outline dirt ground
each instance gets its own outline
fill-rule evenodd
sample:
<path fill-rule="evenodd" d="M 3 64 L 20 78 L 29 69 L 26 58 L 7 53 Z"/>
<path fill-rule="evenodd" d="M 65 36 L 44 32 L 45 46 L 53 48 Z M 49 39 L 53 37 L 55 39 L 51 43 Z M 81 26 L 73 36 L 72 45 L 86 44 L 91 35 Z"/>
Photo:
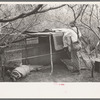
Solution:
<path fill-rule="evenodd" d="M 48 68 L 43 70 L 38 71 L 34 71 L 32 72 L 24 78 L 19 79 L 17 82 L 100 82 L 100 73 L 94 72 L 94 78 L 91 77 L 91 71 L 89 70 L 84 69 L 83 71 L 82 69 L 80 74 L 74 73 L 72 73 L 69 71 L 68 70 L 64 64 L 62 63 L 60 64 L 55 64 L 54 67 L 54 71 L 52 75 L 50 75 L 50 70 L 52 69 Z M 11 82 L 11 79 L 10 81 L 9 77 L 5 76 L 5 82 Z M 0 81 L 3 82 L 2 78 L 0 78 Z"/>

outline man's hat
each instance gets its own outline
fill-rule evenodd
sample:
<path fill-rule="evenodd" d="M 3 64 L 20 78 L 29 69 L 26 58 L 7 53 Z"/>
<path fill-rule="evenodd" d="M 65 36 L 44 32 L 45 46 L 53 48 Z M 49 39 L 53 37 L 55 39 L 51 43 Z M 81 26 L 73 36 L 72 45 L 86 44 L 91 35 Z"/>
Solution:
<path fill-rule="evenodd" d="M 70 21 L 70 26 L 73 27 L 77 24 L 75 23 L 77 22 L 73 21 L 71 23 Z"/>

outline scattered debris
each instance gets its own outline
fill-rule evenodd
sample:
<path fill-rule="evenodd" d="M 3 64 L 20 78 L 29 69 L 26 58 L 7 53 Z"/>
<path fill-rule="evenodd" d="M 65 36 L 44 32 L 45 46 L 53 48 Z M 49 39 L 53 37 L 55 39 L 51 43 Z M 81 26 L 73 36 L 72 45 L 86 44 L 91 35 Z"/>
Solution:
<path fill-rule="evenodd" d="M 31 65 L 19 65 L 21 66 L 17 67 L 10 72 L 8 69 L 8 73 L 10 73 L 10 78 L 13 80 L 11 81 L 16 81 L 18 79 L 26 76 L 32 71 L 36 71 L 40 70 L 41 66 L 39 65 L 29 66 Z"/>
<path fill-rule="evenodd" d="M 13 80 L 11 81 L 16 81 L 21 78 L 27 76 L 29 74 L 31 73 L 29 72 L 35 71 L 44 70 L 48 68 L 50 68 L 50 66 L 36 65 L 24 65 L 20 64 L 19 67 L 17 64 L 17 67 L 15 67 L 16 63 L 12 63 L 11 61 L 10 65 L 11 63 L 11 67 L 7 67 L 6 70 L 7 75 Z M 12 66 L 13 64 L 13 68 Z"/>

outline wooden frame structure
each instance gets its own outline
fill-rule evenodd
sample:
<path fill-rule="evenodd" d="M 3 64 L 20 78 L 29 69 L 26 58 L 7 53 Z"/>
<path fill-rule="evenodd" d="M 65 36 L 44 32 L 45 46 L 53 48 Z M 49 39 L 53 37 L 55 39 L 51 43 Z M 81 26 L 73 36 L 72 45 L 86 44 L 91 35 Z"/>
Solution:
<path fill-rule="evenodd" d="M 52 37 L 51 39 L 52 35 L 52 32 L 44 32 L 42 33 L 28 33 L 28 35 L 33 36 L 48 36 L 49 37 L 49 41 L 50 51 L 50 57 L 51 69 L 50 76 L 53 72 L 53 66 L 54 68 L 53 61 L 53 57 L 52 44 Z"/>
<path fill-rule="evenodd" d="M 50 51 L 49 49 L 50 53 L 49 51 L 50 55 L 50 59 L 51 69 L 50 75 L 52 75 L 53 71 L 54 64 L 53 63 L 53 55 L 52 42 L 52 32 L 42 32 L 40 33 L 29 33 L 25 34 L 28 36 L 28 35 L 32 37 L 37 36 L 44 36 L 49 37 L 49 43 Z M 2 71 L 1 76 L 3 80 L 4 81 L 5 81 L 5 77 L 4 73 L 5 75 L 4 68 L 5 70 L 4 61 L 5 57 L 3 56 L 2 59 L 2 66 L 1 64 Z M 4 53 L 1 55 L 6 55 L 5 54 L 5 51 Z M 19 42 L 19 40 L 17 41 L 15 42 Z M 26 36 L 26 38 L 27 38 L 27 37 Z M 20 40 L 20 41 L 21 41 L 22 40 Z"/>

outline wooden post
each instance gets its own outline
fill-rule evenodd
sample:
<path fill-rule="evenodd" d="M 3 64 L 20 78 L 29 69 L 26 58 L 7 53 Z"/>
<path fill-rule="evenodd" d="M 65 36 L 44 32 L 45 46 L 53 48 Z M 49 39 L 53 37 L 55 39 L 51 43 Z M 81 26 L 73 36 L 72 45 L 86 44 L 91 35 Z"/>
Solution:
<path fill-rule="evenodd" d="M 25 38 L 25 56 L 26 60 L 25 58 L 25 64 L 28 65 L 29 64 L 28 60 L 28 56 L 27 43 L 27 38 Z"/>
<path fill-rule="evenodd" d="M 53 62 L 52 49 L 52 44 L 51 37 L 52 35 L 50 33 L 49 38 L 50 50 L 50 57 L 51 67 L 51 71 L 50 76 L 53 72 Z"/>
<path fill-rule="evenodd" d="M 96 43 L 95 52 L 96 58 L 98 58 L 98 47 L 100 43 L 100 41 L 98 41 L 97 45 Z"/>
<path fill-rule="evenodd" d="M 91 76 L 93 79 L 94 75 L 94 66 L 92 66 Z"/>
<path fill-rule="evenodd" d="M 97 59 L 98 57 L 98 47 L 100 43 L 100 41 L 98 41 L 95 48 L 95 53 Z M 92 66 L 91 75 L 92 79 L 94 76 L 94 69 L 95 65 L 91 64 L 94 66 Z"/>
<path fill-rule="evenodd" d="M 5 48 L 6 50 L 7 46 L 0 46 L 0 53 L 1 57 L 0 55 L 1 59 L 1 70 L 2 68 L 1 76 L 4 82 L 5 80 L 5 67 L 6 59 Z"/>
<path fill-rule="evenodd" d="M 1 70 L 2 68 L 1 72 L 2 70 L 1 74 L 2 80 L 5 81 L 5 55 L 4 50 L 1 55 Z"/>

